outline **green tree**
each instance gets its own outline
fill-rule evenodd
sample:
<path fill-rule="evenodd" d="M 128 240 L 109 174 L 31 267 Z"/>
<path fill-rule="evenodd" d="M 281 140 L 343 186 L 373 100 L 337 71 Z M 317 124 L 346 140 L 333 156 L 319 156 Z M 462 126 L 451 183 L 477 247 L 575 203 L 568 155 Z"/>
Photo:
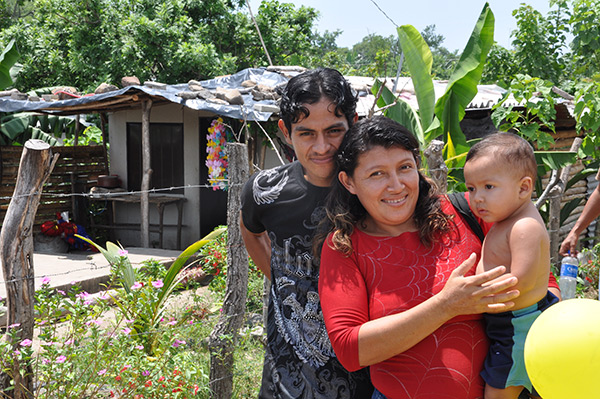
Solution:
<path fill-rule="evenodd" d="M 509 88 L 510 83 L 519 71 L 519 67 L 515 64 L 513 52 L 495 43 L 490 50 L 487 61 L 482 74 L 482 84 L 497 84 L 504 88 Z"/>
<path fill-rule="evenodd" d="M 575 0 L 573 3 L 573 11 L 569 21 L 571 25 L 572 29 L 573 40 L 571 45 L 574 57 L 574 72 L 578 75 L 584 75 L 590 77 L 598 77 L 600 73 L 600 25 L 598 21 L 600 17 L 600 1 L 594 0 Z"/>
<path fill-rule="evenodd" d="M 555 1 L 557 9 L 550 12 L 548 17 L 544 17 L 540 12 L 527 5 L 522 5 L 517 9 L 513 11 L 513 15 L 516 19 L 517 29 L 512 32 L 514 52 L 514 65 L 518 65 L 520 72 L 535 77 L 551 81 L 557 85 L 564 77 L 565 61 L 563 57 L 566 47 L 566 36 L 568 17 L 568 10 L 566 1 Z"/>
<path fill-rule="evenodd" d="M 23 68 L 15 85 L 23 91 L 42 86 L 73 85 L 83 91 L 92 91 L 101 81 L 118 84 L 123 76 L 135 75 L 141 80 L 155 80 L 167 83 L 179 83 L 194 79 L 203 79 L 235 72 L 246 67 L 257 67 L 269 65 L 243 0 L 33 0 L 35 7 L 31 15 L 18 21 L 0 33 L 0 44 L 14 38 L 23 57 Z M 256 17 L 273 62 L 284 65 L 296 64 L 310 66 L 322 61 L 326 54 L 333 52 L 338 32 L 316 33 L 314 26 L 319 13 L 311 7 L 294 8 L 292 4 L 282 4 L 275 0 L 264 0 Z"/>

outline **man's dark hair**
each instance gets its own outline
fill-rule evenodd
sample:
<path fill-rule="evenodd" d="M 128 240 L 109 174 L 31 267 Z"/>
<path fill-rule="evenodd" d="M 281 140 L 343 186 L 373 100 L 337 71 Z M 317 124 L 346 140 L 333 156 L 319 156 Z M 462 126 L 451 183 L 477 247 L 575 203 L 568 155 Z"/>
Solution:
<path fill-rule="evenodd" d="M 356 110 L 357 98 L 349 83 L 338 70 L 327 68 L 316 68 L 302 73 L 290 79 L 282 92 L 280 107 L 280 116 L 284 123 L 287 129 L 291 132 L 293 124 L 309 116 L 309 112 L 304 104 L 314 104 L 318 102 L 323 98 L 329 99 L 335 106 L 335 115 L 339 117 L 345 116 L 350 127 L 352 124 Z"/>

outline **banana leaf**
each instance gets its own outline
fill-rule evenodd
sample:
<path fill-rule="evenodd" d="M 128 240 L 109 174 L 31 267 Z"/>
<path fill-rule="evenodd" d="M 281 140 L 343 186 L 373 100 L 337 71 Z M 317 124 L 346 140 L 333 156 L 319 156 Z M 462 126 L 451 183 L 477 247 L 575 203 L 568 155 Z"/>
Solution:
<path fill-rule="evenodd" d="M 422 127 L 420 121 L 419 116 L 415 109 L 407 102 L 393 94 L 391 90 L 384 86 L 382 88 L 382 82 L 376 79 L 372 89 L 373 94 L 376 96 L 381 88 L 381 95 L 376 105 L 381 108 L 388 106 L 396 102 L 396 104 L 388 108 L 384 112 L 385 116 L 399 123 L 409 129 L 419 141 L 421 147 L 424 148 L 425 144 Z"/>
<path fill-rule="evenodd" d="M 14 39 L 9 42 L 9 43 L 4 50 L 0 56 L 0 90 L 3 90 L 13 85 L 13 80 L 11 76 L 11 69 L 15 64 L 20 55 L 15 45 Z"/>
<path fill-rule="evenodd" d="M 0 133 L 7 137 L 11 140 L 15 140 L 19 136 L 27 131 L 28 127 L 32 125 L 32 114 L 28 113 L 17 113 L 19 114 L 14 114 L 3 117 L 0 126 Z"/>
<path fill-rule="evenodd" d="M 423 132 L 427 131 L 434 121 L 435 115 L 434 111 L 435 107 L 435 95 L 433 81 L 431 76 L 432 62 L 433 58 L 429 47 L 418 31 L 411 25 L 404 25 L 397 28 L 400 44 L 405 57 L 405 63 L 410 73 L 419 105 L 419 115 Z"/>
<path fill-rule="evenodd" d="M 55 146 L 58 144 L 58 140 L 53 136 L 46 133 L 40 129 L 35 127 L 31 127 L 31 138 L 41 140 L 47 143 L 51 146 Z"/>
<path fill-rule="evenodd" d="M 565 151 L 534 151 L 538 168 L 538 175 L 542 176 L 543 175 L 550 170 L 558 170 L 564 167 L 574 163 L 577 161 L 577 152 Z"/>
<path fill-rule="evenodd" d="M 435 104 L 435 114 L 441 121 L 444 131 L 444 135 L 448 134 L 448 141 L 453 144 L 452 152 L 457 153 L 468 151 L 468 145 L 459 124 L 465 114 L 465 109 L 477 93 L 479 84 L 488 53 L 494 41 L 494 28 L 495 18 L 487 2 L 481 13 L 469 40 L 450 78 L 444 95 Z M 425 137 L 429 140 L 435 137 Z"/>

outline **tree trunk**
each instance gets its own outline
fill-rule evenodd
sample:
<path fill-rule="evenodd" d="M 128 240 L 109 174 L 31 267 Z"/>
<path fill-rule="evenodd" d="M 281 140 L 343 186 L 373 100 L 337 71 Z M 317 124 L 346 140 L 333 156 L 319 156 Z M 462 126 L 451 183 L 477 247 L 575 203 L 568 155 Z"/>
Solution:
<path fill-rule="evenodd" d="M 248 280 L 248 255 L 244 245 L 239 227 L 240 207 L 240 196 L 243 183 L 248 179 L 248 162 L 246 145 L 237 143 L 228 143 L 226 149 L 229 161 L 228 174 L 229 178 L 227 222 L 228 228 L 228 268 L 226 284 L 226 292 L 221 315 L 219 320 L 209 339 L 209 345 L 211 356 L 210 379 L 209 385 L 214 399 L 231 399 L 233 390 L 233 353 L 238 340 L 238 331 L 242 324 L 244 318 Z"/>
<path fill-rule="evenodd" d="M 144 100 L 142 103 L 142 168 L 141 197 L 140 205 L 141 221 L 141 246 L 148 249 L 150 246 L 149 233 L 149 192 L 152 172 L 151 165 L 150 138 L 150 113 L 152 105 L 152 100 Z"/>
<path fill-rule="evenodd" d="M 14 192 L 5 217 L 0 235 L 0 253 L 6 285 L 7 299 L 7 325 L 18 325 L 18 332 L 11 344 L 16 351 L 19 347 L 19 343 L 25 339 L 33 339 L 34 315 L 33 311 L 35 290 L 33 256 L 33 226 L 44 183 L 50 175 L 59 155 L 53 156 L 49 145 L 41 140 L 27 140 L 21 158 Z M 0 387 L 2 394 L 15 399 L 33 398 L 33 372 L 30 366 L 20 369 L 19 363 L 8 364 L 8 372 L 0 375 Z M 11 378 L 15 389 L 7 391 L 11 386 Z"/>

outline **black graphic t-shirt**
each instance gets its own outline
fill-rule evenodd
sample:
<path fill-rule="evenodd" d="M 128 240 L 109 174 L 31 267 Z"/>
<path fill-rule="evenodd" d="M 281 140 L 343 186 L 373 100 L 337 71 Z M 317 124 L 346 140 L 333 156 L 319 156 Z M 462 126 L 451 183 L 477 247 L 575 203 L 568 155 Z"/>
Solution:
<path fill-rule="evenodd" d="M 350 373 L 343 368 L 335 356 L 326 331 L 319 300 L 318 289 L 319 266 L 312 256 L 312 238 L 318 224 L 325 216 L 323 204 L 330 188 L 314 186 L 305 180 L 301 163 L 295 162 L 280 167 L 259 172 L 251 177 L 244 187 L 242 195 L 242 217 L 245 227 L 254 234 L 267 231 L 271 242 L 271 291 L 268 314 L 267 345 L 260 398 L 295 399 L 371 398 L 372 387 L 367 370 Z"/>

